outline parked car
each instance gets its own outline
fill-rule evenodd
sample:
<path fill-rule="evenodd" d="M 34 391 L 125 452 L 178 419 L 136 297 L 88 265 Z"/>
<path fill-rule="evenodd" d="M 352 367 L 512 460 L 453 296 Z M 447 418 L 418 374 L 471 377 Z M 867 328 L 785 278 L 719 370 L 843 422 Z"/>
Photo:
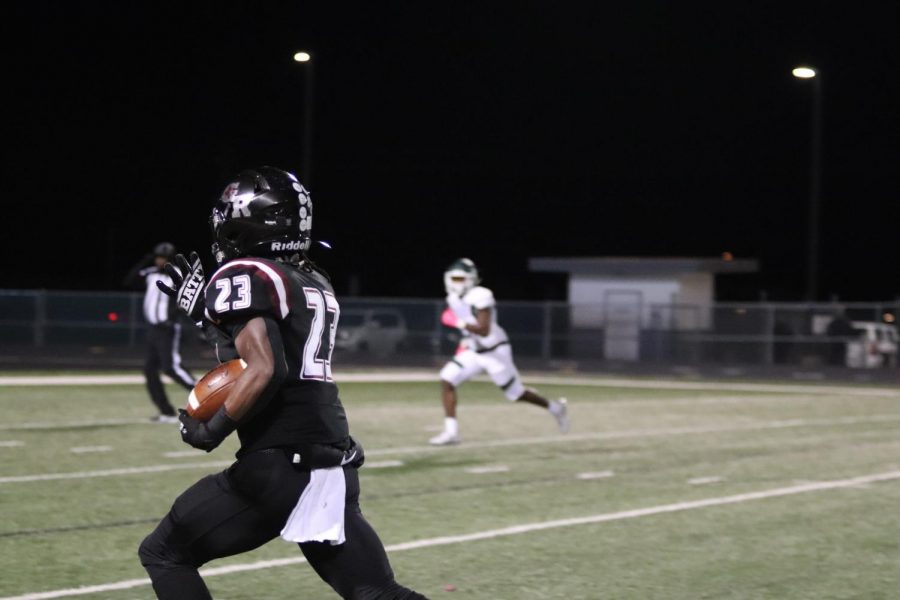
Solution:
<path fill-rule="evenodd" d="M 851 321 L 851 327 L 859 333 L 856 338 L 846 344 L 846 366 L 853 368 L 865 368 L 896 367 L 898 347 L 898 332 L 894 326 L 886 323 L 858 321 Z"/>
<path fill-rule="evenodd" d="M 401 348 L 407 336 L 407 327 L 405 319 L 400 311 L 389 309 L 344 309 L 340 315 L 335 345 L 339 349 L 355 352 L 369 352 L 378 356 L 384 356 L 395 353 Z"/>

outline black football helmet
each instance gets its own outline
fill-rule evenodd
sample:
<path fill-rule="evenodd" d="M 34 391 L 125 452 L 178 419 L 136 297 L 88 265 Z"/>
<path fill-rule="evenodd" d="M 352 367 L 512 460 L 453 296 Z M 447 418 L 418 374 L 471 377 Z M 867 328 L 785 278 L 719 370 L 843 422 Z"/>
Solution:
<path fill-rule="evenodd" d="M 241 172 L 234 181 L 228 184 L 213 209 L 210 221 L 214 242 L 211 250 L 217 263 L 243 256 L 274 257 L 302 254 L 311 247 L 312 203 L 308 192 L 293 174 L 274 167 L 264 166 Z"/>

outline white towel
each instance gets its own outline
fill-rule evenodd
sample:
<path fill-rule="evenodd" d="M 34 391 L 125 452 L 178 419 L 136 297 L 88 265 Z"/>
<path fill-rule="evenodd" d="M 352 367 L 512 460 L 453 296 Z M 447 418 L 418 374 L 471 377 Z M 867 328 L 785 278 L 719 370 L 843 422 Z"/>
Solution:
<path fill-rule="evenodd" d="M 344 516 L 346 489 L 346 482 L 342 466 L 325 469 L 315 469 L 311 471 L 310 482 L 303 491 L 296 505 L 281 532 L 281 537 L 290 542 L 330 542 L 333 546 L 345 543 Z"/>

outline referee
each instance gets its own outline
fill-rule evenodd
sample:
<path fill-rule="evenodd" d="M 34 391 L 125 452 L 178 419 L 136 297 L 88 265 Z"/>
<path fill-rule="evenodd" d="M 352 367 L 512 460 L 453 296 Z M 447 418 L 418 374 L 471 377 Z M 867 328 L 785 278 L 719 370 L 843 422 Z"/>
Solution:
<path fill-rule="evenodd" d="M 164 265 L 174 257 L 176 250 L 173 244 L 162 241 L 130 271 L 124 282 L 127 287 L 145 287 L 143 312 L 147 325 L 147 351 L 145 356 L 144 373 L 149 394 L 159 413 L 150 419 L 159 423 L 178 422 L 175 409 L 169 401 L 160 377 L 160 371 L 188 390 L 193 388 L 196 379 L 181 365 L 180 349 L 181 337 L 181 325 L 177 320 L 174 302 L 157 288 L 156 281 L 172 286 L 172 280 L 163 270 Z"/>

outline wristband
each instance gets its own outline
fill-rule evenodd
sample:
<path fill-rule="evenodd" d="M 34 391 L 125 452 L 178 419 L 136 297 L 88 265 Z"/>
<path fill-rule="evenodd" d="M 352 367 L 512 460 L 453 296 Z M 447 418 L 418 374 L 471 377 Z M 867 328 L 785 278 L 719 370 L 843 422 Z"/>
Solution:
<path fill-rule="evenodd" d="M 238 428 L 238 423 L 228 415 L 224 405 L 206 422 L 206 427 L 209 433 L 220 441 L 224 439 Z"/>

